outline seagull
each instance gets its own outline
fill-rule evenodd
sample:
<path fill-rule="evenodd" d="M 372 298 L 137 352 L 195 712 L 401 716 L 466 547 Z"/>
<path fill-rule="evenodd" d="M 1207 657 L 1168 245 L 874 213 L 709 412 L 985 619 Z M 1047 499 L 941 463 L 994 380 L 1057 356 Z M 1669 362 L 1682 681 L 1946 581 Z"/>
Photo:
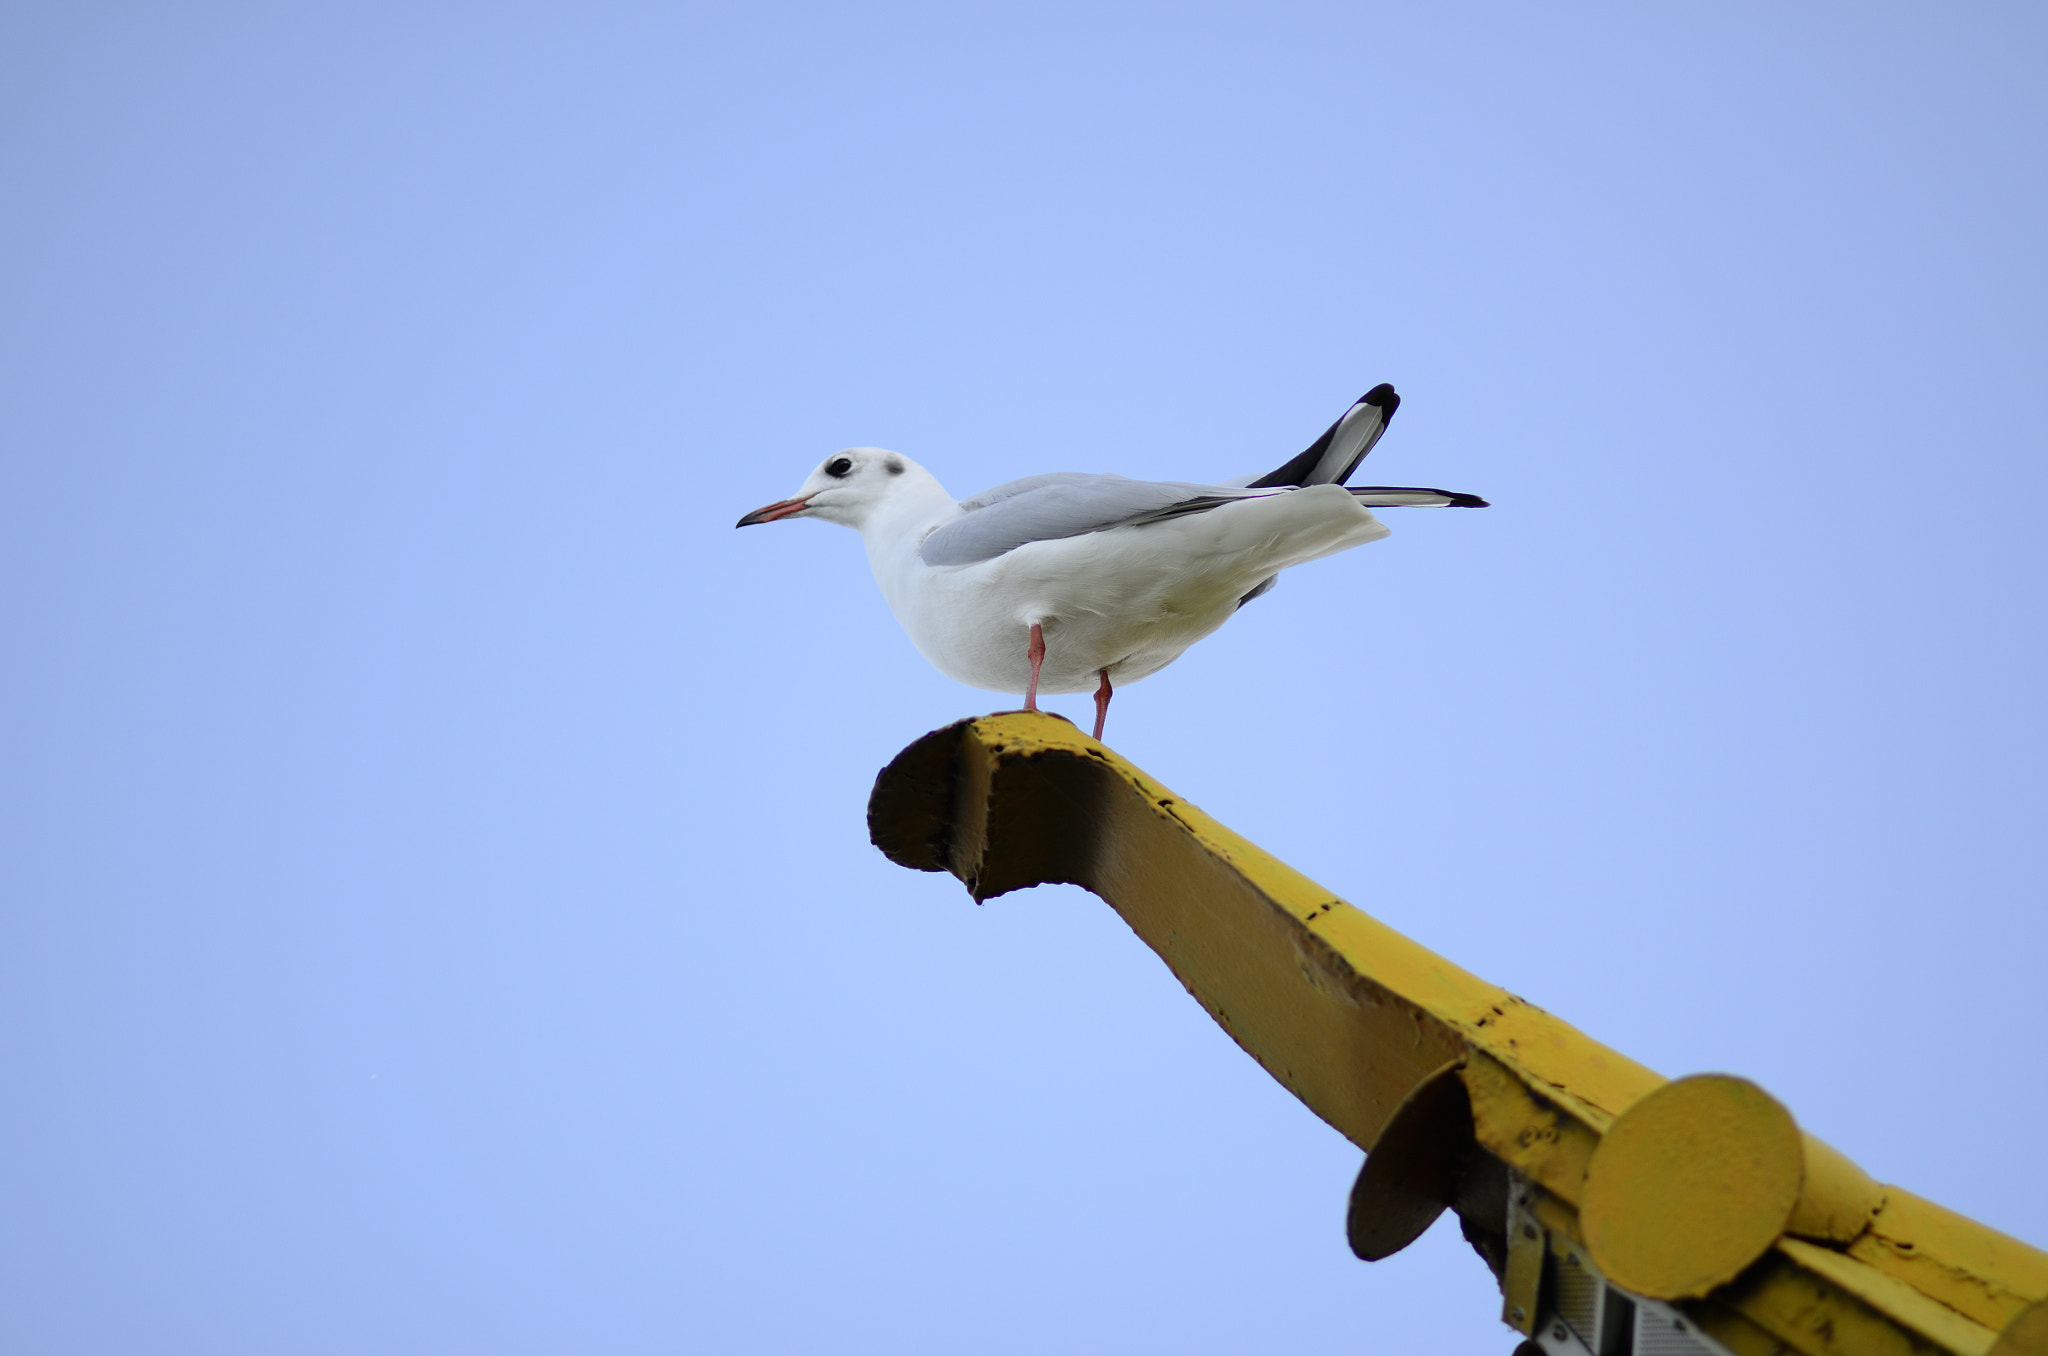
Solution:
<path fill-rule="evenodd" d="M 793 518 L 818 518 L 860 531 L 874 576 L 896 618 L 924 657 L 949 678 L 986 690 L 1024 693 L 1026 710 L 1036 711 L 1038 694 L 1095 692 L 1094 738 L 1100 739 L 1113 689 L 1156 673 L 1276 584 L 1279 571 L 1390 535 L 1370 509 L 1396 506 L 1487 507 L 1478 496 L 1427 488 L 1349 487 L 1345 483 L 1385 431 L 1401 400 L 1390 384 L 1370 389 L 1306 450 L 1267 474 L 1217 484 L 1135 480 L 1112 474 L 1062 472 L 1024 477 L 957 502 L 931 473 L 906 456 L 874 447 L 847 448 L 827 458 L 792 496 L 747 513 L 738 528 Z"/>

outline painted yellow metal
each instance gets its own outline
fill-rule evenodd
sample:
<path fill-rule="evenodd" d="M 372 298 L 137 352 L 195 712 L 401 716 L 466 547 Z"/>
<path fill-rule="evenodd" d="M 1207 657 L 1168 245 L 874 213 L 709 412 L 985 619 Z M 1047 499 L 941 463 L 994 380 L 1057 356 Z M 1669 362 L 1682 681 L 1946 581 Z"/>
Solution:
<path fill-rule="evenodd" d="M 1739 1311 L 1708 1301 L 1701 1301 L 1686 1306 L 1686 1311 L 1698 1329 L 1737 1356 L 1785 1356 L 1789 1352 L 1799 1352 L 1805 1349 L 1781 1340 Z"/>
<path fill-rule="evenodd" d="M 1605 1133 L 1589 1163 L 1579 1208 L 1581 1226 L 1594 1263 L 1610 1280 L 1635 1293 L 1664 1300 L 1702 1297 L 1740 1274 L 1782 1237 L 1799 1201 L 1804 1168 L 1801 1132 L 1785 1108 L 1752 1082 L 1723 1075 L 1702 1075 L 1666 1084 L 1636 1102 Z"/>
<path fill-rule="evenodd" d="M 1347 1208 L 1346 1235 L 1354 1254 L 1364 1261 L 1378 1261 L 1397 1253 L 1419 1238 L 1452 1202 L 1466 1173 L 1473 1134 L 1470 1100 L 1455 1064 L 1444 1066 L 1419 1084 L 1401 1104 L 1376 1142 L 1353 1187 Z"/>
<path fill-rule="evenodd" d="M 1990 1356 L 2048 1356 L 2048 1300 L 2029 1305 L 2009 1323 L 1991 1349 Z"/>
<path fill-rule="evenodd" d="M 1471 1048 L 1485 1051 L 1570 1118 L 1605 1126 L 1622 1108 L 1663 1081 L 1657 1075 L 1404 937 L 1209 818 L 1062 720 L 1041 714 L 1009 713 L 948 727 L 908 748 L 878 782 L 869 820 L 878 846 L 903 865 L 953 872 L 979 900 L 1048 880 L 1081 884 L 1108 900 L 1230 1034 L 1277 1079 L 1361 1148 L 1368 1148 L 1412 1087 Z"/>
<path fill-rule="evenodd" d="M 1590 1160 L 1610 1116 L 1571 1113 L 1544 1088 L 1531 1085 L 1523 1072 L 1477 1049 L 1462 1071 L 1473 1101 L 1477 1145 L 1563 1202 L 1576 1207 Z"/>
<path fill-rule="evenodd" d="M 1883 1205 L 1886 1190 L 1844 1154 L 1809 1133 L 1803 1133 L 1803 1183 L 1799 1202 L 1786 1230 L 1796 1237 L 1833 1244 L 1847 1244 L 1865 1233 Z"/>
<path fill-rule="evenodd" d="M 1738 1353 L 1877 1356 L 1942 1351 L 1971 1356 L 2035 1356 L 2030 1306 L 2048 1298 L 2048 1254 L 1871 1180 L 1843 1156 L 1803 1133 L 1769 1098 L 1728 1111 L 1705 1145 L 1721 1172 L 1693 1177 L 1673 1169 L 1671 1127 L 1656 1130 L 1658 1098 L 1701 1096 L 1668 1087 L 1753 1088 L 1735 1078 L 1675 1084 L 1409 940 L 1231 832 L 1056 716 L 1012 713 L 963 722 L 914 742 L 880 776 L 870 806 L 871 835 L 892 861 L 958 876 L 978 901 L 1033 884 L 1070 881 L 1101 895 L 1157 953 L 1213 1018 L 1282 1084 L 1359 1147 L 1371 1150 L 1397 1110 L 1425 1080 L 1454 1064 L 1470 1099 L 1473 1144 L 1525 1181 L 1527 1215 L 1558 1235 L 1649 1267 L 1638 1293 L 1696 1294 L 1700 1278 L 1716 1276 L 1704 1298 L 1679 1301 L 1691 1321 Z M 1696 1228 L 1708 1179 L 1764 1202 L 1736 1249 Z M 1509 1307 L 1536 1316 L 1529 1269 L 1509 1246 L 1500 1263 Z M 1667 1257 L 1649 1242 L 1659 1226 L 1673 1242 Z M 1632 1150 L 1628 1125 L 1654 1127 Z M 1610 1134 L 1622 1145 L 1602 1161 Z"/>
<path fill-rule="evenodd" d="M 1777 1250 L 1802 1269 L 1806 1276 L 1823 1276 L 1876 1314 L 1927 1339 L 1941 1349 L 1965 1356 L 1979 1356 L 1990 1349 L 1996 1333 L 1894 1278 L 1858 1262 L 1841 1252 L 1789 1237 L 1780 1242 Z"/>
<path fill-rule="evenodd" d="M 1845 1244 L 1863 1234 L 1882 1203 L 1882 1189 L 1845 1156 L 1798 1128 L 1790 1112 L 1754 1083 L 1727 1075 L 1706 1074 L 1670 1082 L 1639 1100 L 1608 1128 L 1588 1166 L 1579 1210 L 1589 1248 L 1603 1274 L 1637 1294 L 1665 1300 L 1701 1297 L 1738 1276 L 1783 1234 Z"/>
<path fill-rule="evenodd" d="M 1897 1187 L 1887 1187 L 1883 1204 L 1866 1232 L 1847 1247 L 1848 1254 L 1994 1330 L 2006 1328 L 2031 1301 L 2048 1295 L 2048 1255 Z"/>
<path fill-rule="evenodd" d="M 1540 1315 L 1540 1295 L 1546 1259 L 1551 1249 L 1548 1234 L 1526 1198 L 1518 1194 L 1511 1200 L 1506 1220 L 1506 1261 L 1500 1278 L 1503 1296 L 1502 1319 L 1509 1327 L 1526 1334 L 1533 1334 Z"/>

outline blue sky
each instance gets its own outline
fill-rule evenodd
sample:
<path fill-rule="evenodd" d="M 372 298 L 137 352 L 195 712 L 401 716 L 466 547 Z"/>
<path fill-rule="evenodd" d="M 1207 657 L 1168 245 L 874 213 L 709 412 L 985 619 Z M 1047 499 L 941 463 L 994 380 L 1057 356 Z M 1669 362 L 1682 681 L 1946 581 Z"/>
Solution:
<path fill-rule="evenodd" d="M 1248 1062 L 1104 905 L 1064 887 L 972 905 L 954 881 L 899 871 L 867 846 L 861 812 L 874 772 L 921 731 L 1009 703 L 929 672 L 885 612 L 852 534 L 814 523 L 732 532 L 838 446 L 878 443 L 918 457 L 958 494 L 1045 469 L 1217 478 L 1277 465 L 1378 380 L 1406 399 L 1370 478 L 1484 493 L 1485 513 L 1388 512 L 1393 538 L 1301 570 L 1166 672 L 1119 694 L 1109 740 L 1170 787 L 1396 927 L 1662 1071 L 1746 1073 L 1874 1174 L 2043 1245 L 2048 1186 L 2021 1170 L 2044 1109 L 2044 429 L 2045 23 L 2033 6 L 1488 7 L 75 5 L 1 17 L 0 598 L 8 654 L 0 733 L 0 1345 L 17 1352 L 1239 1351 L 1301 1341 L 1505 1352 L 1491 1277 L 1448 1227 L 1371 1268 L 1341 1242 L 1354 1151 Z"/>

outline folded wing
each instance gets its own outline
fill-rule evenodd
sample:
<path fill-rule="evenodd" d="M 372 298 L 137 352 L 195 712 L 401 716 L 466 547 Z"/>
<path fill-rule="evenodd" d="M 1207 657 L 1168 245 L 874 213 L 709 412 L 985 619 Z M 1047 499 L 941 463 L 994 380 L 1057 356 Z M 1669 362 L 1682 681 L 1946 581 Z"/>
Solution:
<path fill-rule="evenodd" d="M 1111 474 L 1051 473 L 1009 482 L 962 502 L 963 516 L 930 533 L 919 546 L 920 557 L 931 566 L 967 565 L 990 560 L 1033 541 L 1061 539 L 1120 527 L 1137 526 L 1206 511 L 1243 498 L 1258 498 L 1286 491 L 1230 488 L 1191 483 L 1139 481 Z"/>
<path fill-rule="evenodd" d="M 1235 488 L 1187 482 L 1138 481 L 1115 474 L 1049 473 L 1008 482 L 961 502 L 962 516 L 930 533 L 919 546 L 920 557 L 930 566 L 969 565 L 993 559 L 1030 542 L 1066 538 L 1122 527 L 1134 527 L 1207 511 L 1239 500 L 1291 493 L 1293 486 Z M 1347 487 L 1350 494 L 1366 507 L 1488 507 L 1479 496 L 1431 488 L 1391 487 Z"/>

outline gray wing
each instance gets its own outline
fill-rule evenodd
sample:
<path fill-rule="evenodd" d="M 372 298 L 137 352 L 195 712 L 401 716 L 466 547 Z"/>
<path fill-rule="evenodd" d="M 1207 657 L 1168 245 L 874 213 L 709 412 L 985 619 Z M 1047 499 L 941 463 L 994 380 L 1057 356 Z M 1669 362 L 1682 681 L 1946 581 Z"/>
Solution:
<path fill-rule="evenodd" d="M 1123 526 L 1134 526 L 1205 511 L 1242 498 L 1264 497 L 1276 491 L 1228 488 L 1194 483 L 1138 481 L 1111 474 L 1051 473 L 1008 482 L 962 502 L 963 516 L 929 534 L 918 548 L 921 558 L 931 566 L 967 565 L 993 559 L 1028 542 L 1066 538 Z"/>

